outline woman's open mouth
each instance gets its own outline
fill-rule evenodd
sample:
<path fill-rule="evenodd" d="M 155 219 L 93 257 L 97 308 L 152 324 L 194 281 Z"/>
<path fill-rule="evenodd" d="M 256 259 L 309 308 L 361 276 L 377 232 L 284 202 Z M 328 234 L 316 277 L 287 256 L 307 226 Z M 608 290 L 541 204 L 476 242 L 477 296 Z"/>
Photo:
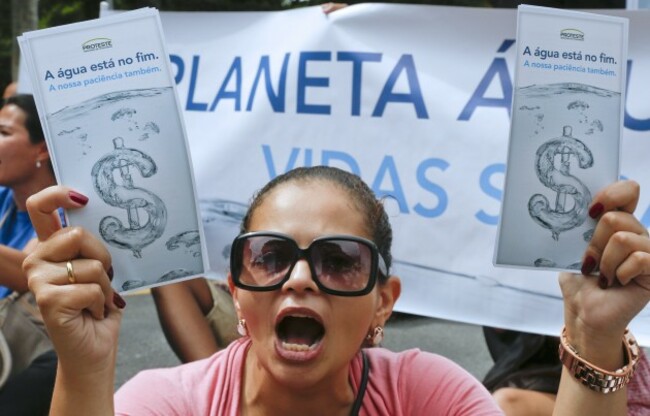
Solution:
<path fill-rule="evenodd" d="M 278 350 L 281 356 L 294 360 L 306 360 L 311 358 L 316 353 L 325 333 L 325 329 L 322 323 L 313 317 L 301 314 L 292 314 L 283 317 L 276 326 L 276 334 L 279 341 Z"/>

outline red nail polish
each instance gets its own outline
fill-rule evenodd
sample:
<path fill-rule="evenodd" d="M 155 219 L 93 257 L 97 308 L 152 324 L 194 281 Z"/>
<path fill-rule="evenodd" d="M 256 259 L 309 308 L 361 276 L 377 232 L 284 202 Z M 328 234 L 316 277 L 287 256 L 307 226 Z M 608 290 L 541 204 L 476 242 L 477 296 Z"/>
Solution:
<path fill-rule="evenodd" d="M 114 267 L 110 266 L 106 273 L 107 273 L 108 276 L 110 281 L 112 281 L 113 280 L 114 272 L 113 268 Z"/>
<path fill-rule="evenodd" d="M 584 261 L 581 268 L 581 273 L 584 275 L 588 275 L 593 272 L 594 268 L 595 270 L 596 263 L 595 259 L 591 256 L 587 256 Z"/>
<path fill-rule="evenodd" d="M 120 309 L 124 309 L 126 305 L 126 303 L 122 297 L 116 292 L 114 292 L 113 299 L 113 301 L 114 305 Z"/>
<path fill-rule="evenodd" d="M 80 205 L 85 206 L 88 202 L 89 199 L 86 196 L 74 191 L 69 191 L 69 198 L 74 202 Z"/>
<path fill-rule="evenodd" d="M 602 276 L 601 275 L 598 281 L 598 285 L 601 289 L 605 290 L 608 286 L 608 281 L 606 277 Z"/>
<path fill-rule="evenodd" d="M 591 207 L 589 211 L 589 216 L 594 219 L 595 219 L 601 215 L 604 210 L 604 206 L 600 203 L 596 203 Z"/>

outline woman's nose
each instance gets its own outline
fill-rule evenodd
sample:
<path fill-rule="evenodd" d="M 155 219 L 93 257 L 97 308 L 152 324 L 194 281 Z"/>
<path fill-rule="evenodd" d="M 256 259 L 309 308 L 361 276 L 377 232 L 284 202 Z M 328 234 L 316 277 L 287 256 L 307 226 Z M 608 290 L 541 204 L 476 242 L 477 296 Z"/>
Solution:
<path fill-rule="evenodd" d="M 307 260 L 303 258 L 297 261 L 292 270 L 289 278 L 283 286 L 283 290 L 290 290 L 298 292 L 311 291 L 318 291 L 318 287 L 312 277 L 311 269 Z"/>

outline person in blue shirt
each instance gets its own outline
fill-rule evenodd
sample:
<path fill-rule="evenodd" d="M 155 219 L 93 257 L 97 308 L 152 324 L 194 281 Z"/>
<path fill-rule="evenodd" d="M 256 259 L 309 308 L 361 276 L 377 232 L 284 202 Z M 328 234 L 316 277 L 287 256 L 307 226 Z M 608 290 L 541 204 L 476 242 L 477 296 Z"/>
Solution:
<path fill-rule="evenodd" d="M 56 183 L 34 101 L 31 95 L 16 95 L 7 99 L 0 110 L 0 283 L 0 297 L 5 297 L 13 291 L 23 292 L 27 291 L 27 283 L 22 270 L 22 262 L 26 256 L 25 252 L 36 242 L 34 231 L 26 211 L 26 201 L 29 196 Z"/>
<path fill-rule="evenodd" d="M 0 110 L 0 298 L 5 298 L 13 292 L 23 293 L 28 291 L 27 280 L 22 268 L 23 261 L 27 255 L 36 245 L 37 241 L 35 232 L 26 210 L 26 200 L 33 194 L 56 183 L 43 133 L 33 97 L 29 95 L 20 94 L 6 98 Z M 51 350 L 36 358 L 26 369 L 10 376 L 0 390 L 0 415 L 47 414 L 50 404 L 56 371 L 57 359 L 55 352 Z"/>

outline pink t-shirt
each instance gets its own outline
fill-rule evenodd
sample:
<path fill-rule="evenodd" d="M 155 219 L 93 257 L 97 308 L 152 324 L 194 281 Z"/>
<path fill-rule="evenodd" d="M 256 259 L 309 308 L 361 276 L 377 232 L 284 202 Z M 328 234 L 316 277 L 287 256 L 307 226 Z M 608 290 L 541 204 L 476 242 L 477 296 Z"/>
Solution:
<path fill-rule="evenodd" d="M 646 416 L 650 415 L 650 362 L 642 348 L 640 351 L 640 359 L 633 377 L 628 386 L 628 416 Z"/>
<path fill-rule="evenodd" d="M 444 357 L 414 349 L 397 353 L 380 348 L 365 349 L 370 365 L 369 379 L 360 414 L 366 416 L 388 415 L 392 416 L 409 415 L 502 415 L 489 393 L 475 378 L 457 365 Z M 244 338 L 231 343 L 227 348 L 206 359 L 171 368 L 142 371 L 119 389 L 115 396 L 116 414 L 137 416 L 158 415 L 200 415 L 239 416 L 239 400 L 241 388 L 241 375 L 250 339 Z M 357 354 L 350 366 L 351 385 L 358 391 L 363 369 L 361 354 Z"/>

